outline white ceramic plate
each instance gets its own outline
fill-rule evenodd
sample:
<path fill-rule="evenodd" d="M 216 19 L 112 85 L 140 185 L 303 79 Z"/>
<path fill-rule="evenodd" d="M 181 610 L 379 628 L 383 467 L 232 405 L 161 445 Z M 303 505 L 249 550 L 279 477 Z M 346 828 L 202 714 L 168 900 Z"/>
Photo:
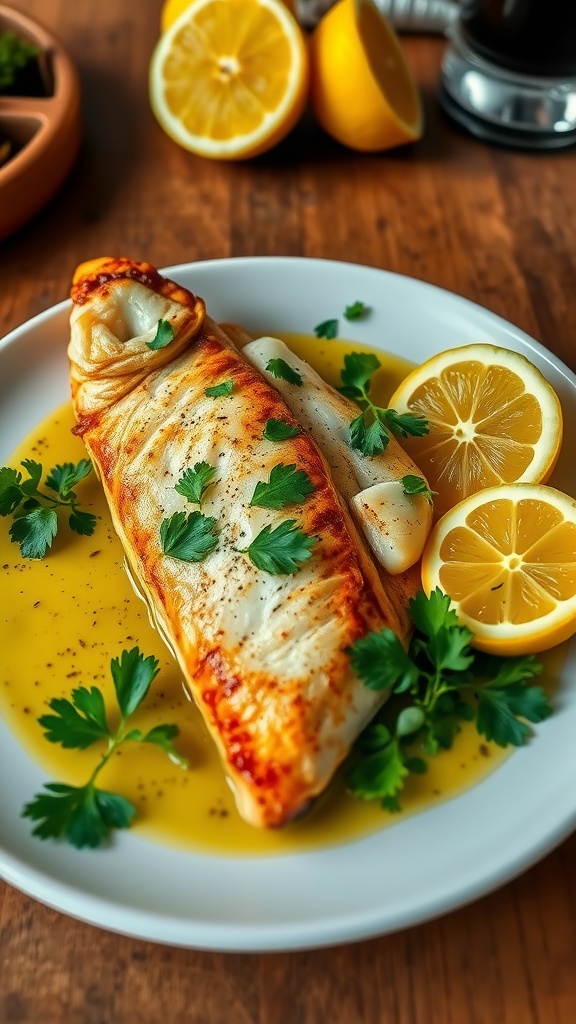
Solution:
<path fill-rule="evenodd" d="M 57 909 L 97 925 L 142 938 L 178 945 L 230 951 L 297 949 L 366 938 L 423 921 L 480 896 L 511 879 L 549 851 L 576 826 L 576 645 L 572 645 L 564 670 L 555 715 L 538 727 L 535 741 L 519 751 L 480 784 L 459 797 L 395 824 L 379 834 L 327 850 L 268 858 L 221 858 L 189 853 L 144 841 L 129 833 L 119 835 L 111 850 L 80 853 L 63 845 L 38 842 L 19 815 L 22 805 L 45 779 L 0 722 L 0 874 L 12 885 Z M 541 368 L 562 398 L 570 438 L 576 428 L 576 377 L 526 334 L 476 305 L 421 282 L 362 266 L 299 259 L 258 258 L 216 261 L 172 268 L 169 275 L 205 298 L 212 318 L 238 321 L 255 333 L 282 330 L 309 332 L 312 326 L 359 298 L 374 309 L 369 319 L 346 324 L 346 335 L 419 362 L 445 348 L 483 340 L 523 352 Z M 68 395 L 66 348 L 68 303 L 62 303 L 25 324 L 0 343 L 0 458 L 3 462 L 26 433 Z M 567 454 L 551 481 L 564 490 L 571 487 Z"/>

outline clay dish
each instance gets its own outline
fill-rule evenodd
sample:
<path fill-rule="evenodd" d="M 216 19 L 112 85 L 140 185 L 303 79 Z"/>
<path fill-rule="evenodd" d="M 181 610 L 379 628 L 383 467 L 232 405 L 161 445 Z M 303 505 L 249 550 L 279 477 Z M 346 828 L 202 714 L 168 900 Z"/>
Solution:
<path fill-rule="evenodd" d="M 42 52 L 37 62 L 45 96 L 0 95 L 0 144 L 5 138 L 11 142 L 13 155 L 0 168 L 0 240 L 12 233 L 41 209 L 55 193 L 69 172 L 77 155 L 81 136 L 80 93 L 78 77 L 72 61 L 60 42 L 49 32 L 37 23 L 14 9 L 0 4 L 0 32 L 12 32 L 34 45 Z"/>

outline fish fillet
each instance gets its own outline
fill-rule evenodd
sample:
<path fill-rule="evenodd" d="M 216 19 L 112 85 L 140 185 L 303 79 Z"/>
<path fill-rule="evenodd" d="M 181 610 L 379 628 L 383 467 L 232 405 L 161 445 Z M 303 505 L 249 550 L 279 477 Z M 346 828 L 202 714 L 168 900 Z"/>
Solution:
<path fill-rule="evenodd" d="M 347 648 L 368 631 L 389 626 L 406 642 L 409 628 L 404 604 L 398 601 L 398 582 L 388 589 L 334 484 L 326 461 L 306 431 L 278 444 L 264 439 L 262 431 L 269 417 L 297 424 L 277 390 L 247 361 L 205 312 L 203 301 L 157 273 L 149 264 L 105 257 L 79 267 L 73 282 L 70 344 L 71 384 L 77 427 L 100 478 L 131 573 L 179 663 L 187 685 L 217 745 L 241 815 L 256 827 L 278 827 L 298 816 L 323 789 L 385 697 L 362 686 L 351 669 Z M 186 469 L 203 460 L 218 470 L 203 500 L 201 513 L 217 520 L 218 544 L 201 562 L 188 562 L 162 552 L 160 524 L 175 513 L 195 509 L 175 488 Z M 275 527 L 289 518 L 316 541 L 309 558 L 291 575 L 273 575 L 256 567 L 243 551 L 265 526 Z M 249 506 L 257 482 L 268 481 L 272 468 L 281 463 L 305 470 L 315 489 L 305 501 L 277 510 Z M 172 325 L 173 337 L 163 348 L 151 348 L 161 319 Z M 232 379 L 233 393 L 217 398 L 206 396 L 206 388 Z"/>

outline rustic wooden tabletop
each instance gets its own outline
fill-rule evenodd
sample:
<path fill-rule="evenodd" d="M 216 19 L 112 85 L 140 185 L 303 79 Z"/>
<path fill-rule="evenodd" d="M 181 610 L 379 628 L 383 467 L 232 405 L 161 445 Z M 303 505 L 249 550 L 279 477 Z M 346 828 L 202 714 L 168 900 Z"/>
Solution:
<path fill-rule="evenodd" d="M 160 131 L 147 101 L 147 64 L 158 32 L 160 1 L 106 0 L 14 0 L 14 5 L 54 30 L 69 48 L 81 75 L 85 132 L 82 154 L 63 190 L 35 220 L 0 246 L 0 335 L 66 296 L 73 267 L 81 260 L 101 254 L 124 254 L 160 265 L 228 256 L 280 254 L 332 258 L 374 265 L 425 280 L 474 300 L 525 329 L 576 370 L 576 148 L 548 155 L 492 148 L 465 135 L 445 120 L 436 103 L 436 87 L 444 42 L 438 38 L 405 38 L 406 49 L 424 97 L 427 129 L 420 143 L 378 156 L 361 156 L 341 149 L 305 119 L 288 141 L 269 154 L 247 164 L 212 163 L 185 153 Z M 511 884 L 465 908 L 411 930 L 356 945 L 291 954 L 233 955 L 169 948 L 111 934 L 62 916 L 0 882 L 0 1024 L 104 1024 L 187 1021 L 191 1024 L 437 1024 L 572 1024 L 576 1016 L 576 835 Z"/>

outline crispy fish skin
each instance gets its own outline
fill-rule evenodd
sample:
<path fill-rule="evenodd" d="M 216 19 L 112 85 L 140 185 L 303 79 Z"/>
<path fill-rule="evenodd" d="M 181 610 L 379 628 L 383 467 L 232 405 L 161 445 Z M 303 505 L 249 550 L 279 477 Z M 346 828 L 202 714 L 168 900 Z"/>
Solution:
<path fill-rule="evenodd" d="M 267 418 L 296 422 L 279 394 L 238 352 L 204 312 L 203 302 L 177 286 L 159 284 L 150 265 L 110 259 L 80 267 L 74 283 L 69 352 L 76 426 L 96 466 L 133 576 L 178 660 L 188 686 L 219 749 L 242 816 L 256 827 L 277 827 L 293 819 L 321 792 L 385 696 L 363 687 L 351 670 L 347 648 L 367 631 L 389 626 L 407 641 L 406 617 L 387 593 L 351 517 L 337 493 L 324 458 L 305 432 L 279 445 L 262 438 Z M 217 519 L 218 547 L 200 563 L 188 563 L 162 553 L 159 524 L 174 513 L 195 509 L 174 488 L 185 470 L 201 460 L 217 467 L 216 479 L 203 498 L 202 513 Z M 257 569 L 241 550 L 266 526 L 294 518 L 302 530 L 317 539 L 310 559 L 292 576 L 275 576 Z M 257 482 L 268 479 L 272 468 L 280 462 L 306 470 L 316 490 L 304 503 L 276 511 L 249 506 Z M 164 349 L 148 349 L 161 317 L 174 325 L 175 337 Z M 206 387 L 233 379 L 233 393 L 218 400 L 205 395 Z"/>

